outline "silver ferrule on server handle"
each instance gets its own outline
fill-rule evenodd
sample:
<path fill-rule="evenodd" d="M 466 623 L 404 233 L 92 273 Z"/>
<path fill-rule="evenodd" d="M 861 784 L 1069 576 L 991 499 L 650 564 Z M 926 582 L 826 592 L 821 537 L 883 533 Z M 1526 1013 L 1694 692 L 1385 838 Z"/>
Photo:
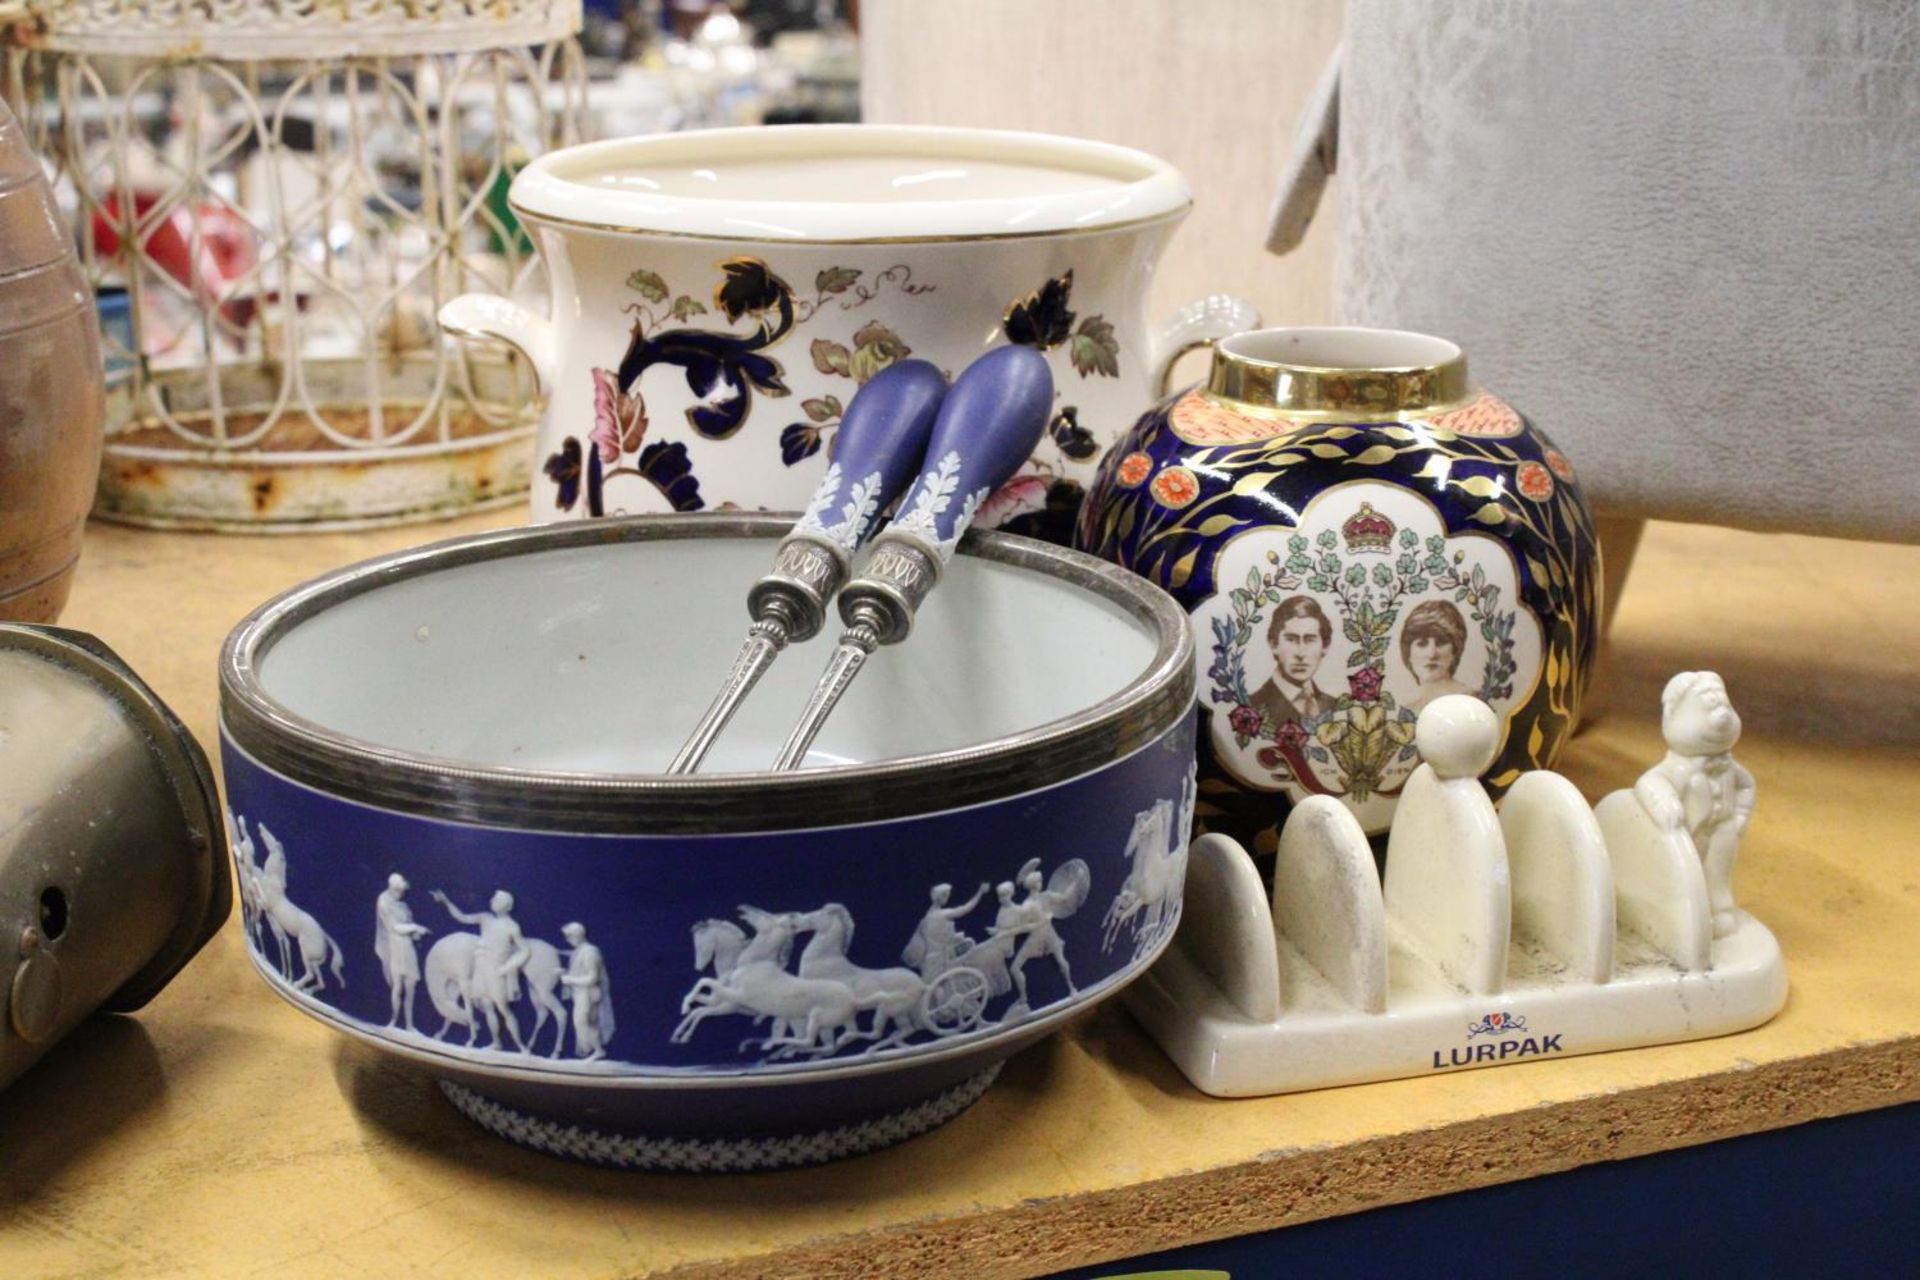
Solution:
<path fill-rule="evenodd" d="M 880 645 L 896 644 L 910 634 L 918 608 L 942 577 L 941 560 L 913 536 L 882 533 L 875 541 L 864 571 L 840 591 L 838 606 L 842 621 L 850 629 L 862 625 L 870 627 Z"/>
<path fill-rule="evenodd" d="M 826 620 L 828 605 L 849 576 L 851 564 L 844 550 L 802 533 L 785 538 L 778 548 L 772 569 L 749 589 L 747 606 L 756 626 L 775 624 L 783 630 L 777 644 L 804 642 L 819 633 Z"/>

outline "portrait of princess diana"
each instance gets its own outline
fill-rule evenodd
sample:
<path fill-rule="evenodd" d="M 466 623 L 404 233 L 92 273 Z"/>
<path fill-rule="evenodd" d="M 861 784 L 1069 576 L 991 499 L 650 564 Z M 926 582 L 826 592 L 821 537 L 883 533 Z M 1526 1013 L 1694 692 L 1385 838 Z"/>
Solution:
<path fill-rule="evenodd" d="M 1423 602 L 1410 611 L 1402 627 L 1399 642 L 1400 657 L 1417 684 L 1417 691 L 1409 706 L 1418 711 L 1434 698 L 1449 694 L 1476 694 L 1475 690 L 1457 678 L 1457 671 L 1468 640 L 1466 621 L 1456 606 L 1449 601 L 1436 599 Z"/>

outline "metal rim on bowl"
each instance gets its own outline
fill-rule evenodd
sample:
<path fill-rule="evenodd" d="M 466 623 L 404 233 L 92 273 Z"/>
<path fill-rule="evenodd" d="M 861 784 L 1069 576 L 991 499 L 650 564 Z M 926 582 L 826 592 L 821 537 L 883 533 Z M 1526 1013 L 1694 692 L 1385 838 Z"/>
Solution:
<path fill-rule="evenodd" d="M 1097 595 L 1148 626 L 1157 640 L 1153 659 L 1123 689 L 1099 704 L 1013 735 L 943 752 L 781 774 L 612 774 L 490 766 L 402 751 L 340 733 L 295 714 L 269 696 L 260 680 L 259 665 L 275 642 L 298 624 L 352 597 L 442 569 L 583 545 L 717 537 L 778 539 L 791 527 L 791 518 L 711 514 L 638 516 L 507 530 L 456 539 L 350 566 L 296 587 L 259 607 L 233 630 L 222 651 L 220 676 L 223 725 L 230 741 L 265 766 L 321 791 L 385 808 L 478 825 L 595 834 L 725 834 L 829 827 L 915 816 L 1023 794 L 1077 777 L 1152 743 L 1190 713 L 1195 694 L 1193 644 L 1186 614 L 1173 599 L 1141 577 L 1084 554 L 1010 534 L 970 532 L 960 553 L 1031 570 Z"/>

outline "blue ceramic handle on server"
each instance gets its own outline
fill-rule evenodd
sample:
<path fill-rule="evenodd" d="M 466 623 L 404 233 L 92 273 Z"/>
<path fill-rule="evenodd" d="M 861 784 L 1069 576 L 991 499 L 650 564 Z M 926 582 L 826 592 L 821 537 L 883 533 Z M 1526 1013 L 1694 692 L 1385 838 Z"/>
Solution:
<path fill-rule="evenodd" d="M 831 462 L 793 534 L 809 534 L 843 551 L 849 558 L 864 543 L 880 514 L 918 471 L 937 412 L 947 391 L 946 379 L 935 366 L 924 360 L 905 360 L 892 365 L 872 377 L 855 394 L 838 428 Z"/>
<path fill-rule="evenodd" d="M 743 700 L 787 643 L 806 640 L 822 629 L 828 603 L 852 572 L 852 557 L 872 531 L 880 515 L 916 473 L 948 385 L 942 372 L 924 360 L 899 361 L 871 378 L 853 397 L 838 428 L 832 460 L 806 509 L 777 550 L 773 569 L 749 588 L 747 605 L 754 622 L 716 698 L 667 768 L 671 774 L 694 771 Z"/>
<path fill-rule="evenodd" d="M 1052 410 L 1053 380 L 1045 358 L 1027 346 L 1006 346 L 980 357 L 963 371 L 941 405 L 926 451 L 924 468 L 905 498 L 886 536 L 912 538 L 945 563 L 973 518 L 979 504 L 996 488 L 1010 479 L 1036 448 Z"/>
<path fill-rule="evenodd" d="M 775 771 L 797 768 L 842 694 L 877 647 L 904 639 L 911 629 L 917 608 L 941 578 L 945 565 L 986 497 L 1015 473 L 1039 441 L 1051 411 L 1054 385 L 1045 358 L 1029 348 L 1011 345 L 983 356 L 962 372 L 941 405 L 927 449 L 925 465 L 889 527 L 877 536 L 864 570 L 839 593 L 839 608 L 845 628 L 827 667 L 775 763 Z"/>
<path fill-rule="evenodd" d="M 916 474 L 948 388 L 944 374 L 924 360 L 906 360 L 880 371 L 856 392 L 839 425 L 829 466 L 800 518 L 778 548 L 773 569 L 748 591 L 749 611 L 758 627 L 780 627 L 779 644 L 809 639 L 822 628 L 828 604 L 852 572 L 852 557 L 870 536 L 880 516 Z"/>

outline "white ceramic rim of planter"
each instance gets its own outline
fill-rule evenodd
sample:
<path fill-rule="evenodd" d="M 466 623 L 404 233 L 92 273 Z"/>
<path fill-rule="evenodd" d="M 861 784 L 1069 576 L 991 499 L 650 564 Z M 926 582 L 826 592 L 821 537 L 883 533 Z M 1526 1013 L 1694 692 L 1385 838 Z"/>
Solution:
<path fill-rule="evenodd" d="M 422 817 L 532 833 L 687 835 L 746 834 L 823 828 L 918 817 L 1011 798 L 1092 774 L 1175 731 L 1193 709 L 1197 681 L 1191 628 L 1184 608 L 1156 586 L 1116 565 L 1070 549 L 995 531 L 969 530 L 959 553 L 1030 570 L 1118 606 L 1154 640 L 1154 655 L 1120 690 L 1073 713 L 1002 737 L 932 753 L 795 771 L 671 775 L 512 768 L 402 750 L 349 735 L 297 714 L 266 691 L 259 668 L 275 641 L 302 621 L 367 591 L 475 561 L 552 551 L 575 545 L 714 537 L 760 538 L 771 546 L 791 528 L 792 516 L 694 513 L 561 522 L 469 535 L 350 565 L 302 584 L 259 606 L 229 634 L 219 662 L 223 733 L 262 766 L 338 799 Z"/>
<path fill-rule="evenodd" d="M 785 125 L 656 134 L 577 145 L 545 154 L 522 170 L 512 182 L 508 201 L 517 214 L 537 221 L 615 232 L 733 241 L 837 244 L 1019 238 L 1116 230 L 1181 217 L 1192 203 L 1188 183 L 1174 166 L 1148 153 L 1107 143 L 1043 133 L 926 126 Z M 810 160 L 891 155 L 1013 164 L 1100 179 L 1081 188 L 982 198 L 867 201 L 722 198 L 610 189 L 583 179 L 621 167 L 705 161 L 710 168 L 730 161 Z"/>

